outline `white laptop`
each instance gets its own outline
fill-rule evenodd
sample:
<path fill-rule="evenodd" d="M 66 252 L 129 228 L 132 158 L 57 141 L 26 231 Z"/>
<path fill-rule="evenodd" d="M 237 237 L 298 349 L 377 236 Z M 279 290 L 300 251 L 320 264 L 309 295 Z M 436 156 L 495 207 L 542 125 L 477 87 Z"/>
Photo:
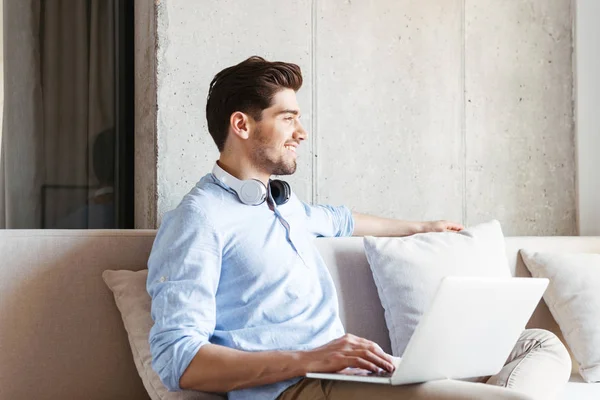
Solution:
<path fill-rule="evenodd" d="M 494 375 L 500 371 L 548 285 L 548 278 L 498 278 L 446 277 L 442 281 L 428 309 L 424 314 L 409 341 L 402 358 L 397 358 L 396 370 L 392 373 L 383 372 L 376 373 L 356 368 L 348 368 L 337 373 L 307 373 L 306 377 L 324 379 L 345 380 L 396 385 L 416 383 L 444 379 L 462 379 Z"/>

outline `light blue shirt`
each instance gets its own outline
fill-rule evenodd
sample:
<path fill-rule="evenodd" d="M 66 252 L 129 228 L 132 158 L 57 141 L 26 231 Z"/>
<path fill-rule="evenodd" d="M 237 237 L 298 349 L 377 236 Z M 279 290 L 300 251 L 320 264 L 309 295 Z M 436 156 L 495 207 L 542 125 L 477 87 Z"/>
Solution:
<path fill-rule="evenodd" d="M 355 228 L 349 208 L 305 204 L 293 195 L 287 203 L 271 210 L 266 202 L 258 206 L 241 204 L 233 190 L 209 173 L 186 195 L 176 209 L 166 213 L 156 237 L 148 263 L 147 289 L 152 299 L 152 316 L 154 323 L 149 336 L 153 367 L 169 390 L 180 390 L 179 379 L 201 346 L 211 343 L 245 351 L 290 350 L 303 350 L 315 348 L 343 335 L 344 330 L 339 318 L 337 294 L 329 272 L 313 241 L 318 236 L 350 236 Z M 275 399 L 282 392 L 301 378 L 295 378 L 283 382 L 230 392 L 229 399 Z"/>

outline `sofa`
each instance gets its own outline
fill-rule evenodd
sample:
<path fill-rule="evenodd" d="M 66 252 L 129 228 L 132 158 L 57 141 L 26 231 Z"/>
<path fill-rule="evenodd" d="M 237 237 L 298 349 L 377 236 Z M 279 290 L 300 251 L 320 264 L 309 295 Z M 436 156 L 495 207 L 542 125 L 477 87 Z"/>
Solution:
<path fill-rule="evenodd" d="M 0 232 L 0 339 L 0 400 L 37 399 L 138 400 L 149 399 L 136 370 L 126 332 L 113 296 L 101 277 L 103 270 L 144 270 L 156 232 L 149 230 L 5 230 Z M 316 245 L 326 261 L 338 290 L 341 317 L 347 331 L 374 341 L 390 352 L 390 344 L 383 311 L 363 247 L 362 238 L 316 238 Z M 517 276 L 530 276 L 518 252 L 523 247 L 542 251 L 587 252 L 600 253 L 600 237 L 506 237 L 506 250 L 512 273 Z M 600 399 L 600 384 L 583 383 L 574 364 L 572 378 L 558 398 L 571 400 Z M 548 329 L 560 335 L 560 330 L 542 300 L 530 320 L 528 326 Z"/>

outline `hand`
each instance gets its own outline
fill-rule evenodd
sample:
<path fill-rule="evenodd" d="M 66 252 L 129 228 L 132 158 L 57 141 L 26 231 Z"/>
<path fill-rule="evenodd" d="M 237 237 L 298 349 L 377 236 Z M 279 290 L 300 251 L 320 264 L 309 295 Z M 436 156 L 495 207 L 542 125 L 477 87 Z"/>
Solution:
<path fill-rule="evenodd" d="M 439 221 L 429 221 L 424 223 L 424 232 L 448 232 L 446 231 L 457 232 L 462 230 L 465 228 L 461 224 L 443 220 Z"/>
<path fill-rule="evenodd" d="M 313 350 L 306 351 L 304 355 L 305 365 L 306 372 L 337 372 L 349 367 L 356 368 L 360 368 L 378 373 L 381 369 L 391 372 L 395 370 L 393 358 L 382 350 L 380 346 L 373 342 L 356 336 L 351 334 L 347 334 L 341 337 Z"/>

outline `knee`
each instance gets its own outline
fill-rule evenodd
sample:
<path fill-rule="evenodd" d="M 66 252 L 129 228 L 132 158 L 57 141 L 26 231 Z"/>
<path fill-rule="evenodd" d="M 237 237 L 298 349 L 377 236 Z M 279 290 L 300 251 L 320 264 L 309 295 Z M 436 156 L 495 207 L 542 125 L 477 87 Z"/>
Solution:
<path fill-rule="evenodd" d="M 536 343 L 539 350 L 547 354 L 547 356 L 555 360 L 558 365 L 562 368 L 564 368 L 565 374 L 570 375 L 572 364 L 570 355 L 567 349 L 560 339 L 553 333 L 547 330 L 541 329 L 529 329 L 524 331 L 521 337 L 530 340 L 532 340 Z"/>

